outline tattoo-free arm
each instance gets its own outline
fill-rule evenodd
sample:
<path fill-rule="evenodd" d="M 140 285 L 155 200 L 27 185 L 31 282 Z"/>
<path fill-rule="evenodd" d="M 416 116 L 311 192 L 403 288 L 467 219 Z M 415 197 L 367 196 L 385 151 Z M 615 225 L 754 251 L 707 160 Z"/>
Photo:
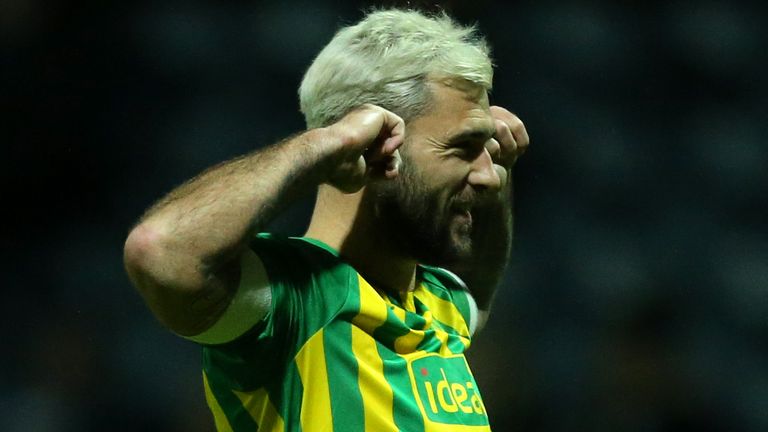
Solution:
<path fill-rule="evenodd" d="M 325 181 L 349 193 L 364 186 L 372 162 L 384 162 L 393 157 L 402 141 L 404 127 L 402 119 L 379 107 L 366 104 L 329 127 L 311 130 L 278 144 L 213 167 L 173 191 L 148 210 L 128 236 L 124 249 L 124 263 L 129 277 L 158 319 L 173 331 L 185 336 L 197 335 L 210 327 L 226 309 L 239 283 L 240 275 L 240 260 L 250 238 L 298 196 Z M 387 175 L 397 175 L 397 167 L 386 168 Z"/>
<path fill-rule="evenodd" d="M 239 280 L 239 258 L 253 232 L 270 221 L 278 211 L 297 196 L 321 181 L 321 153 L 317 150 L 320 132 L 311 132 L 213 167 L 174 190 L 149 209 L 129 235 L 125 243 L 124 260 L 128 275 L 153 312 L 163 324 L 182 335 L 194 335 L 209 327 L 226 307 Z"/>

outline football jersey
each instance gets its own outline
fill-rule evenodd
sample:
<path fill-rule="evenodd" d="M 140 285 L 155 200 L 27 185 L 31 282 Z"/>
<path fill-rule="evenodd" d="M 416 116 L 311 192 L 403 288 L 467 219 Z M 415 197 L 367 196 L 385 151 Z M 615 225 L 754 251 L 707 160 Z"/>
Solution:
<path fill-rule="evenodd" d="M 271 290 L 269 310 L 259 322 L 240 336 L 228 343 L 203 345 L 203 377 L 207 400 L 219 431 L 334 431 L 477 432 L 490 430 L 484 404 L 464 354 L 470 343 L 477 312 L 474 302 L 460 279 L 446 270 L 420 265 L 417 269 L 416 290 L 393 296 L 373 286 L 326 244 L 308 238 L 284 238 L 260 233 L 250 245 L 262 264 Z"/>

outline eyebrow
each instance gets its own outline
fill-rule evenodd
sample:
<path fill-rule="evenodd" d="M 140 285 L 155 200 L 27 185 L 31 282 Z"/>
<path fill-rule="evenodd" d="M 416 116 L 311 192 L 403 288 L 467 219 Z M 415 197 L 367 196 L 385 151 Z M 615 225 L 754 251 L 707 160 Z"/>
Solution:
<path fill-rule="evenodd" d="M 449 142 L 454 143 L 465 141 L 478 141 L 482 140 L 484 142 L 492 138 L 496 131 L 492 128 L 479 128 L 475 129 L 467 129 L 449 137 Z"/>

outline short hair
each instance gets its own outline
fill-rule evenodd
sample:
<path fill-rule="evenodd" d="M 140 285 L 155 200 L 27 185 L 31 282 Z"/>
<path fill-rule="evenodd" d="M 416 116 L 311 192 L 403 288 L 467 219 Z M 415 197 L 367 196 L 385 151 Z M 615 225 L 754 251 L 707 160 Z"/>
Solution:
<path fill-rule="evenodd" d="M 413 10 L 386 9 L 373 11 L 357 24 L 342 28 L 317 56 L 305 74 L 299 90 L 300 105 L 308 128 L 324 127 L 333 123 L 355 108 L 366 103 L 378 105 L 399 115 L 407 121 L 423 113 L 430 102 L 429 81 L 442 81 L 463 80 L 476 84 L 489 91 L 492 85 L 493 67 L 485 39 L 478 34 L 475 26 L 461 26 L 444 13 L 428 16 Z"/>

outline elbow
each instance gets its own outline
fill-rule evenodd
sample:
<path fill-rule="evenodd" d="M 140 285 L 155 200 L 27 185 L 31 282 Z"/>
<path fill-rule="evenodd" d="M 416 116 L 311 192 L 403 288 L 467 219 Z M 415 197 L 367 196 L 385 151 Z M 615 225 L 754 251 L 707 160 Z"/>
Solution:
<path fill-rule="evenodd" d="M 160 251 L 162 249 L 163 237 L 159 230 L 144 223 L 142 223 L 131 230 L 124 244 L 123 257 L 125 269 L 132 282 L 140 289 L 141 281 L 144 280 L 153 273 L 152 268 L 156 266 L 161 254 Z"/>
<path fill-rule="evenodd" d="M 192 272 L 183 272 L 179 270 L 185 260 L 172 252 L 174 249 L 168 234 L 154 226 L 143 222 L 131 230 L 124 244 L 123 258 L 125 270 L 132 284 L 144 300 L 149 309 L 162 325 L 179 334 L 195 334 L 197 323 L 187 312 L 200 287 L 189 276 Z"/>
<path fill-rule="evenodd" d="M 168 295 L 177 295 L 194 291 L 189 274 L 192 272 L 183 272 L 179 269 L 187 263 L 183 257 L 176 253 L 172 238 L 169 234 L 160 228 L 146 223 L 142 223 L 134 228 L 129 234 L 124 244 L 123 259 L 126 272 L 130 280 L 134 286 L 151 307 L 158 303 L 162 303 L 162 299 Z"/>

